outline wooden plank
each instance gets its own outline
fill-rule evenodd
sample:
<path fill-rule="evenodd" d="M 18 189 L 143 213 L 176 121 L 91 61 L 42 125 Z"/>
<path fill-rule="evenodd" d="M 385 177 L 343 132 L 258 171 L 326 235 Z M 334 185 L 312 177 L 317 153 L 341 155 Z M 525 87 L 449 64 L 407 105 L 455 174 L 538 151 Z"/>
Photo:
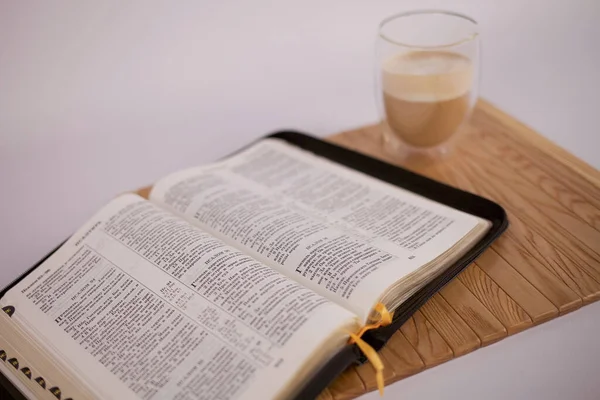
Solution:
<path fill-rule="evenodd" d="M 520 227 L 519 220 L 508 212 L 511 225 L 507 232 L 491 247 L 497 250 L 505 242 L 510 242 L 506 253 L 500 252 L 519 273 L 528 280 L 563 313 L 575 310 L 581 306 L 582 302 L 581 297 L 572 288 L 579 289 L 579 285 L 575 284 L 571 287 L 558 276 L 552 273 L 552 269 L 532 256 L 528 249 L 532 249 L 532 243 L 526 238 L 536 233 L 527 233 L 520 229 L 514 240 L 511 233 Z M 451 183 L 463 189 L 482 195 L 491 195 L 482 189 L 482 185 L 473 182 L 479 179 L 471 176 L 469 172 L 457 173 L 460 164 L 452 166 L 454 170 L 447 168 L 443 171 L 436 167 L 436 175 L 444 177 Z M 458 157 L 454 157 L 455 163 L 457 163 Z"/>
<path fill-rule="evenodd" d="M 511 335 L 523 330 L 533 325 L 533 321 L 523 308 L 517 303 L 488 276 L 477 264 L 472 264 L 457 277 L 460 281 L 502 324 L 506 328 L 507 334 Z"/>
<path fill-rule="evenodd" d="M 420 310 L 426 318 L 435 328 L 452 349 L 455 356 L 464 355 L 480 347 L 482 342 L 477 335 L 454 310 L 440 294 L 435 294 Z"/>
<path fill-rule="evenodd" d="M 537 162 L 520 148 L 508 145 L 495 135 L 488 135 L 482 137 L 482 146 L 485 146 L 487 153 L 502 160 L 510 169 L 541 190 L 540 194 L 544 193 L 550 198 L 554 199 L 566 209 L 597 230 L 600 230 L 600 198 L 595 198 L 586 191 L 566 179 L 560 179 L 556 174 L 552 175 Z"/>
<path fill-rule="evenodd" d="M 381 125 L 376 124 L 359 128 L 329 136 L 325 139 L 331 142 L 380 159 L 386 159 L 385 155 L 381 146 L 381 141 L 377 132 Z"/>
<path fill-rule="evenodd" d="M 507 235 L 505 235 L 492 245 L 492 249 L 501 254 L 504 259 L 526 279 L 558 308 L 560 314 L 564 314 L 573 311 L 582 306 L 582 301 L 580 297 L 563 282 L 532 256 L 515 240 Z"/>
<path fill-rule="evenodd" d="M 365 392 L 365 387 L 354 366 L 349 368 L 343 373 L 329 386 L 329 390 L 334 400 L 348 400 L 357 397 Z"/>
<path fill-rule="evenodd" d="M 380 353 L 385 359 L 389 363 L 390 367 L 394 372 L 394 376 L 391 380 L 397 380 L 417 373 L 425 369 L 425 364 L 415 350 L 402 334 L 397 334 L 393 336 L 393 340 L 389 340 L 385 347 L 380 350 Z"/>
<path fill-rule="evenodd" d="M 400 329 L 392 338 L 391 341 L 398 335 L 402 334 L 418 353 L 423 361 L 426 367 L 432 367 L 440 364 L 453 358 L 453 353 L 450 347 L 436 330 L 420 311 L 417 311 Z"/>
<path fill-rule="evenodd" d="M 456 160 L 463 174 L 468 174 L 473 182 L 478 182 L 477 188 L 489 196 L 502 203 L 504 207 L 510 210 L 517 216 L 527 223 L 529 228 L 552 242 L 573 259 L 580 259 L 588 264 L 591 270 L 600 278 L 600 233 L 588 224 L 575 217 L 555 200 L 541 192 L 537 186 L 533 186 L 518 176 L 515 172 L 505 167 L 501 162 L 490 157 L 484 158 L 473 149 L 462 149 Z"/>
<path fill-rule="evenodd" d="M 493 343 L 507 336 L 507 331 L 504 326 L 459 280 L 453 280 L 444 287 L 440 292 L 442 296 L 458 314 L 477 335 L 480 339 L 483 346 Z"/>
<path fill-rule="evenodd" d="M 327 387 L 323 392 L 321 392 L 319 396 L 315 399 L 318 400 L 333 400 L 333 397 L 331 393 Z"/>
<path fill-rule="evenodd" d="M 545 219 L 551 226 L 542 226 L 537 220 L 542 219 L 542 214 L 533 206 L 525 207 L 530 204 L 525 200 L 515 200 L 521 196 L 514 191 L 507 195 L 503 194 L 511 190 L 499 183 L 493 187 L 488 183 L 479 183 L 478 188 L 485 195 L 491 196 L 502 202 L 505 206 L 512 225 L 507 235 L 512 236 L 535 258 L 587 302 L 594 301 L 600 297 L 600 261 L 596 262 L 593 257 L 598 257 L 593 250 L 589 249 L 582 243 L 578 242 L 567 232 L 562 228 L 557 228 L 548 214 Z M 471 167 L 468 172 L 464 172 L 462 179 L 479 180 L 470 174 L 475 174 L 478 168 L 468 161 L 467 163 Z M 592 230 L 588 225 L 581 225 Z M 600 245 L 600 236 L 597 241 Z M 563 229 L 562 234 L 558 232 Z"/>
<path fill-rule="evenodd" d="M 370 361 L 363 364 L 355 367 L 356 371 L 358 375 L 362 381 L 367 391 L 377 390 L 377 384 L 375 371 Z M 392 382 L 396 380 L 395 377 L 394 365 L 388 361 L 388 359 L 382 355 L 381 350 L 379 353 L 380 358 L 384 365 L 383 376 L 384 378 L 384 382 Z"/>
<path fill-rule="evenodd" d="M 600 299 L 600 284 L 593 275 L 589 273 L 590 269 L 584 267 L 584 264 L 578 264 L 567 256 L 558 248 L 533 231 L 528 231 L 523 222 L 518 217 L 513 217 L 513 230 L 507 235 L 518 241 L 518 236 L 525 237 L 528 241 L 524 242 L 524 246 L 531 255 L 557 277 L 582 298 L 584 303 L 589 303 Z"/>
<path fill-rule="evenodd" d="M 501 134 L 505 139 L 518 141 L 517 147 L 528 145 L 528 150 L 533 150 L 538 157 L 545 156 L 552 160 L 551 164 L 558 167 L 557 169 L 566 174 L 584 180 L 581 184 L 586 186 L 587 188 L 600 189 L 600 174 L 597 170 L 564 149 L 558 146 L 523 123 L 510 116 L 484 99 L 479 99 L 476 107 L 472 116 L 472 125 L 483 128 L 488 125 L 496 123 L 499 128 L 487 131 Z"/>
<path fill-rule="evenodd" d="M 558 267 L 556 272 L 549 266 L 545 264 L 545 260 L 540 261 L 534 258 L 528 250 L 533 249 L 531 242 L 527 240 L 527 235 L 522 228 L 515 241 L 515 246 L 510 254 L 512 260 L 517 263 L 516 267 L 524 277 L 530 281 L 540 291 L 556 305 L 563 314 L 581 307 L 581 297 L 587 300 L 594 300 L 597 296 L 594 288 L 587 288 L 594 283 L 585 277 L 581 277 L 581 271 L 571 264 Z M 504 205 L 504 203 L 481 189 L 482 185 L 477 183 L 480 177 L 472 177 L 469 172 L 464 171 L 464 165 L 460 165 L 460 158 L 456 154 L 450 161 L 442 166 L 434 166 L 429 169 L 432 176 L 471 192 L 489 196 Z M 519 221 L 509 213 L 509 220 L 512 224 L 505 236 L 509 236 L 515 231 L 516 227 L 520 228 Z M 574 277 L 580 281 L 572 281 Z M 568 271 L 564 273 L 561 267 Z M 557 274 L 557 271 L 561 272 L 562 276 Z M 534 232 L 528 235 L 536 235 Z M 483 177 L 484 181 L 488 177 Z M 578 291 L 582 296 L 574 291 Z M 538 242 L 542 241 L 541 237 Z"/>
<path fill-rule="evenodd" d="M 575 194 L 584 198 L 586 202 L 593 206 L 596 210 L 600 210 L 600 188 L 591 182 L 589 179 L 594 179 L 591 173 L 588 177 L 584 177 L 573 172 L 570 168 L 566 168 L 547 154 L 541 152 L 535 147 L 524 145 L 522 139 L 505 136 L 503 137 L 504 133 L 497 132 L 496 139 L 501 139 L 504 144 L 518 154 L 542 170 L 547 172 L 552 180 L 568 187 Z M 489 138 L 489 132 L 485 132 L 482 136 L 483 141 Z M 596 176 L 600 174 L 596 170 Z"/>
<path fill-rule="evenodd" d="M 476 263 L 493 281 L 496 284 L 506 292 L 508 296 L 516 301 L 517 304 L 525 310 L 532 320 L 534 324 L 545 322 L 559 315 L 559 309 L 503 258 L 493 249 L 489 249 L 478 258 Z M 499 301 L 495 299 L 487 298 L 489 302 Z"/>

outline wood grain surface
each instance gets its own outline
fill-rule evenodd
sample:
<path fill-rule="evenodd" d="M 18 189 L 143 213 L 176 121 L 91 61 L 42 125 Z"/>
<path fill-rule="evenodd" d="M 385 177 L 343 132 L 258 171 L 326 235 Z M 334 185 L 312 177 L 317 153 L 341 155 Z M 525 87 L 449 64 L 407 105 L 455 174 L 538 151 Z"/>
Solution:
<path fill-rule="evenodd" d="M 405 358 L 397 360 L 386 356 L 386 365 L 395 371 L 386 373 L 386 384 L 472 351 L 576 309 L 600 298 L 600 173 L 591 167 L 485 101 L 479 100 L 469 125 L 450 155 L 443 159 L 434 161 L 417 158 L 400 159 L 385 153 L 382 146 L 381 129 L 376 125 L 341 133 L 330 137 L 332 142 L 406 168 L 429 177 L 496 201 L 506 209 L 511 225 L 506 233 L 474 263 L 429 301 L 392 337 L 382 352 L 389 348 L 395 354 L 404 354 Z M 374 389 L 371 375 L 364 379 L 366 366 L 351 367 L 326 393 L 333 399 L 350 399 Z M 423 363 L 409 362 L 406 356 L 415 352 Z"/>
<path fill-rule="evenodd" d="M 406 168 L 431 178 L 496 201 L 506 209 L 511 224 L 506 233 L 453 281 L 439 292 L 408 320 L 380 352 L 385 365 L 385 378 L 387 384 L 435 366 L 576 309 L 600 298 L 600 172 L 585 163 L 485 101 L 479 100 L 469 125 L 449 156 L 433 161 L 415 157 L 401 159 L 385 153 L 382 146 L 380 126 L 375 125 L 341 133 L 327 138 L 332 142 Z M 352 399 L 376 388 L 374 375 L 370 364 L 350 368 L 319 396 L 320 400 Z M 137 192 L 147 198 L 149 187 Z"/>
<path fill-rule="evenodd" d="M 454 354 L 452 350 L 448 344 L 420 311 L 417 311 L 401 328 L 395 335 L 403 335 L 417 352 L 423 361 L 425 367 L 431 367 L 440 364 L 453 358 Z"/>

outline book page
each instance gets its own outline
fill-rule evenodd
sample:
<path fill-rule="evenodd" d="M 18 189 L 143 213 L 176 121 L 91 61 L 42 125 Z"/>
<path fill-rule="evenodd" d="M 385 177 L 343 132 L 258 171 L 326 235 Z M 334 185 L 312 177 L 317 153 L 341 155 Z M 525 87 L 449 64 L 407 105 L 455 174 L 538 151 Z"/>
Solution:
<path fill-rule="evenodd" d="M 350 169 L 276 139 L 266 139 L 219 163 L 176 173 L 158 182 L 152 190 L 150 198 L 187 218 L 290 277 L 315 290 L 365 318 L 385 290 L 395 281 L 410 274 L 446 251 L 474 228 L 480 222 L 474 217 Z"/>
<path fill-rule="evenodd" d="M 102 210 L 49 259 L 8 292 L 1 305 L 12 305 L 16 309 L 11 318 L 66 366 L 100 398 L 119 399 L 207 399 L 272 398 L 283 393 L 307 371 L 306 366 L 318 359 L 323 360 L 325 346 L 340 348 L 347 339 L 347 331 L 357 328 L 357 318 L 339 306 L 153 204 L 135 195 L 126 195 L 118 198 Z"/>

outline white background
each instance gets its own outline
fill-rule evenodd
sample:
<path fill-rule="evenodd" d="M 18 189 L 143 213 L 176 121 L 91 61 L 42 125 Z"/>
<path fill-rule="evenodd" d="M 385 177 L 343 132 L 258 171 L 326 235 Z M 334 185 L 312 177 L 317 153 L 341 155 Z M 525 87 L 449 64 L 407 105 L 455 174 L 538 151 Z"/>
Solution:
<path fill-rule="evenodd" d="M 321 136 L 376 121 L 373 82 L 373 49 L 378 22 L 390 14 L 415 8 L 445 8 L 469 14 L 480 22 L 483 42 L 481 95 L 598 168 L 600 144 L 600 0 L 412 1 L 354 1 L 344 0 L 264 1 L 20 1 L 0 0 L 0 287 L 8 283 L 83 223 L 93 212 L 117 194 L 147 184 L 178 168 L 210 162 L 262 135 L 280 128 L 295 128 Z M 600 346 L 596 340 L 600 327 L 600 304 L 596 304 L 400 382 L 387 389 L 388 399 L 596 399 L 600 398 Z"/>

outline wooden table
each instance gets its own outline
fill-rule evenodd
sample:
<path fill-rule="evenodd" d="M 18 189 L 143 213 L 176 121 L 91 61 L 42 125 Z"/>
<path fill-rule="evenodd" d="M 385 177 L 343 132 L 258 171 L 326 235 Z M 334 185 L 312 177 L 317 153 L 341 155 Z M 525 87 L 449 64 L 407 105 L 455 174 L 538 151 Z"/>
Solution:
<path fill-rule="evenodd" d="M 380 353 L 385 363 L 385 379 L 388 384 L 442 363 L 574 310 L 600 298 L 600 173 L 596 170 L 484 101 L 479 101 L 469 127 L 451 155 L 445 159 L 434 163 L 415 160 L 402 162 L 383 153 L 379 126 L 371 126 L 337 134 L 328 138 L 333 142 L 404 167 L 432 178 L 494 200 L 506 209 L 511 225 L 506 233 L 474 263 L 420 309 L 392 338 Z M 349 369 L 321 394 L 320 399 L 351 399 L 376 388 L 373 370 L 369 364 Z"/>

